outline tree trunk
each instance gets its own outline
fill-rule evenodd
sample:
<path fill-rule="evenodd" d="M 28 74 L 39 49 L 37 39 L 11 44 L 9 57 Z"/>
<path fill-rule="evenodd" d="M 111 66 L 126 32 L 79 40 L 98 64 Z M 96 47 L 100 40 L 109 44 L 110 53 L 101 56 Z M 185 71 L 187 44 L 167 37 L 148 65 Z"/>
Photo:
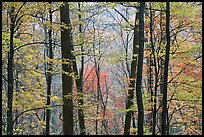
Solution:
<path fill-rule="evenodd" d="M 134 111 L 132 111 L 132 125 L 135 130 L 136 128 L 135 119 L 134 115 Z M 134 135 L 137 133 L 134 131 L 133 134 Z"/>
<path fill-rule="evenodd" d="M 51 62 L 49 62 L 48 65 L 48 70 L 47 85 L 47 106 L 51 105 L 50 104 L 51 90 L 52 76 L 51 72 L 52 70 L 52 66 L 53 66 Z M 49 39 L 49 51 L 48 58 L 53 59 L 52 41 L 52 26 L 50 26 L 48 31 Z M 49 135 L 50 133 L 50 122 L 51 114 L 50 109 L 46 109 L 46 135 Z M 52 15 L 51 6 L 49 9 L 49 17 L 50 25 L 52 25 Z M 51 5 L 51 2 L 48 3 Z"/>
<path fill-rule="evenodd" d="M 66 2 L 64 2 L 62 6 L 60 8 L 60 12 L 61 24 L 69 25 L 68 26 L 68 28 L 66 28 L 62 27 L 61 34 L 61 43 L 62 61 L 64 62 L 66 61 L 70 64 L 64 63 L 62 65 L 62 83 L 63 101 L 63 134 L 66 135 L 73 135 L 73 106 L 72 97 L 70 97 L 72 94 L 73 83 L 73 79 L 72 76 L 70 76 L 64 73 L 64 72 L 68 73 L 68 74 L 72 72 L 72 67 L 71 63 L 72 57 L 72 45 L 73 47 L 72 41 L 70 24 L 69 11 L 69 4 Z"/>
<path fill-rule="evenodd" d="M 96 128 L 96 135 L 98 135 L 98 124 L 99 110 L 99 106 L 100 102 L 99 104 L 100 100 L 100 95 L 101 91 L 99 90 L 101 90 L 100 85 L 100 69 L 99 64 L 97 64 L 96 60 L 95 63 L 95 70 L 97 78 L 97 103 L 98 101 L 97 108 L 97 113 Z"/>
<path fill-rule="evenodd" d="M 142 90 L 141 92 L 142 84 L 142 70 L 143 64 L 144 48 L 144 14 L 145 2 L 140 2 L 140 7 L 139 14 L 140 16 L 139 21 L 139 29 L 140 37 L 139 48 L 138 65 L 137 73 L 136 86 L 136 93 L 138 109 L 138 135 L 143 135 L 144 130 L 143 132 L 144 116 L 144 112 L 142 96 Z"/>
<path fill-rule="evenodd" d="M 160 71 L 160 79 L 159 77 L 160 81 L 159 83 L 160 87 L 160 94 L 158 102 L 159 102 L 160 110 L 162 110 L 162 100 L 163 90 L 162 92 L 163 88 L 164 70 L 164 60 L 162 57 L 159 61 L 159 63 L 158 67 Z M 164 28 L 163 25 L 166 25 L 162 23 L 163 17 L 164 19 L 163 14 L 164 16 L 163 12 L 160 12 L 160 32 L 161 30 L 160 43 L 158 44 L 162 45 L 166 44 L 165 43 L 164 35 L 166 35 L 162 32 L 166 31 L 162 28 Z M 162 111 L 159 111 L 158 114 L 158 126 L 160 134 L 162 134 L 161 125 L 162 127 Z M 162 48 L 159 50 L 161 50 L 160 53 L 163 53 L 164 52 Z"/>
<path fill-rule="evenodd" d="M 163 102 L 162 117 L 162 135 L 166 135 L 167 133 L 167 116 L 168 112 L 167 107 L 167 87 L 168 81 L 167 83 L 168 79 L 168 68 L 169 60 L 170 44 L 170 32 L 169 28 L 170 22 L 170 3 L 168 2 L 166 2 L 166 38 L 167 42 L 166 49 L 165 61 L 164 68 L 164 74 L 163 91 L 163 100 L 162 104 Z"/>
<path fill-rule="evenodd" d="M 83 105 L 84 105 L 83 100 L 83 77 L 84 63 L 83 50 L 83 46 L 81 43 L 81 50 L 82 54 L 81 61 L 81 71 L 79 75 L 78 72 L 75 56 L 74 58 L 73 67 L 73 68 L 76 75 L 79 76 L 79 79 L 76 79 L 77 91 L 79 96 L 78 97 L 79 110 L 78 111 L 79 122 L 80 132 L 81 135 L 86 135 L 85 126 L 84 114 Z M 78 3 L 78 9 L 80 13 L 79 12 L 78 18 L 79 16 L 79 21 L 81 21 L 81 10 L 80 3 Z M 79 31 L 80 39 L 82 39 L 82 26 L 83 25 L 79 24 Z"/>
<path fill-rule="evenodd" d="M 19 73 L 18 72 L 19 70 L 18 65 L 15 70 L 16 72 L 15 76 L 16 75 L 15 85 L 16 91 L 16 95 L 15 93 L 16 101 L 15 99 L 16 103 L 18 101 L 19 87 L 19 82 L 18 84 L 19 78 Z M 13 125 L 14 123 L 16 124 L 14 125 L 13 126 L 15 131 L 18 127 L 18 119 L 14 122 L 13 121 Z M 17 107 L 16 106 L 15 113 L 15 119 L 18 115 L 18 111 L 19 112 Z M 18 59 L 18 58 L 17 57 L 17 59 Z"/>
<path fill-rule="evenodd" d="M 164 77 L 163 79 L 164 74 L 163 76 L 164 72 L 164 60 L 165 59 L 161 58 L 160 63 L 160 68 L 161 72 L 160 73 L 160 84 L 159 82 L 160 86 L 160 94 L 158 102 L 159 102 L 159 106 L 161 106 L 160 109 L 161 110 L 162 110 L 162 102 L 163 98 L 162 100 L 163 96 L 162 98 L 163 93 L 162 89 L 163 91 L 163 83 Z M 162 134 L 162 111 L 160 111 L 158 113 L 158 120 L 159 122 L 158 123 L 159 133 Z"/>
<path fill-rule="evenodd" d="M 94 67 L 97 80 L 97 85 L 96 89 L 97 87 L 96 99 L 97 103 L 95 104 L 97 105 L 96 108 L 96 115 L 97 117 L 95 121 L 95 132 L 97 136 L 100 131 L 98 133 L 99 121 L 98 119 L 99 115 L 99 107 L 100 103 L 99 102 L 101 101 L 100 97 L 101 93 L 100 78 L 100 56 L 97 61 L 96 56 L 95 50 L 96 38 L 96 31 L 94 21 L 93 23 L 93 30 L 94 34 L 93 43 L 92 47 L 93 45 L 94 63 Z M 100 39 L 99 41 L 98 49 L 99 53 L 98 52 L 99 56 L 101 54 L 100 51 Z M 98 34 L 99 36 L 99 33 Z"/>
<path fill-rule="evenodd" d="M 84 105 L 83 100 L 83 76 L 82 78 L 81 75 L 79 79 L 75 79 L 76 84 L 77 88 L 78 96 L 78 104 L 79 108 L 78 113 L 79 121 L 80 133 L 81 135 L 85 135 L 86 134 L 85 127 L 84 113 L 83 108 L 83 103 Z M 77 57 L 73 56 L 73 70 L 76 76 L 79 76 L 77 66 L 76 62 L 76 58 Z"/>
<path fill-rule="evenodd" d="M 7 135 L 13 135 L 13 116 L 12 112 L 13 113 L 12 109 L 14 108 L 12 107 L 13 101 L 13 88 L 14 84 L 13 69 L 14 52 L 14 45 L 13 41 L 14 31 L 14 14 L 15 8 L 13 7 L 11 7 L 10 14 L 11 23 L 10 24 L 10 50 L 8 54 L 8 68 L 7 66 L 8 72 L 8 101 L 7 118 Z"/>
<path fill-rule="evenodd" d="M 153 130 L 155 129 L 153 121 L 154 117 L 153 116 L 153 104 L 152 106 L 153 102 L 153 94 L 154 96 L 153 92 L 153 88 L 152 90 L 153 85 L 152 82 L 154 82 L 153 79 L 152 80 L 154 74 L 152 74 L 152 63 L 150 62 L 154 61 L 152 59 L 152 54 L 154 54 L 152 49 L 150 47 L 149 50 L 151 50 L 150 56 L 149 59 L 149 65 L 148 63 L 149 67 L 148 65 L 149 69 L 148 67 L 149 75 L 149 88 L 148 92 L 149 91 L 151 96 L 150 97 L 151 109 L 151 113 L 149 117 L 151 118 L 149 118 L 150 126 L 149 124 L 150 128 L 150 133 L 151 131 L 153 135 L 155 131 Z M 153 41 L 153 34 L 152 36 L 153 29 L 152 31 L 153 24 L 152 17 L 153 19 L 151 7 L 151 3 L 149 4 L 150 8 L 150 29 L 149 27 L 150 31 L 150 39 L 151 47 L 155 46 L 152 44 L 154 44 Z"/>
<path fill-rule="evenodd" d="M 127 99 L 126 110 L 130 109 L 133 105 L 133 101 L 132 101 L 134 94 L 135 85 L 136 73 L 137 58 L 138 52 L 138 47 L 137 47 L 139 44 L 139 33 L 138 28 L 139 30 L 138 24 L 135 23 L 137 22 L 139 15 L 138 17 L 138 13 L 136 13 L 135 22 L 134 36 L 133 43 L 133 53 L 131 65 L 130 80 L 129 88 L 128 93 Z M 134 111 L 130 110 L 126 113 L 125 118 L 124 136 L 125 135 L 129 135 L 130 133 L 131 116 L 134 113 L 132 112 Z"/>
<path fill-rule="evenodd" d="M 153 108 L 152 123 L 152 135 L 155 135 L 156 133 L 156 122 L 157 106 L 157 97 L 158 81 L 158 73 L 157 64 L 157 60 L 155 54 L 155 49 L 153 41 L 153 17 L 151 9 L 151 4 L 150 7 L 150 39 L 151 45 L 153 56 L 153 64 L 152 66 L 154 67 L 155 75 L 154 73 L 155 77 L 155 78 L 154 82 L 155 80 L 154 91 L 154 95 L 151 95 L 151 97 L 154 96 L 154 99 L 152 99 L 154 105 Z"/>

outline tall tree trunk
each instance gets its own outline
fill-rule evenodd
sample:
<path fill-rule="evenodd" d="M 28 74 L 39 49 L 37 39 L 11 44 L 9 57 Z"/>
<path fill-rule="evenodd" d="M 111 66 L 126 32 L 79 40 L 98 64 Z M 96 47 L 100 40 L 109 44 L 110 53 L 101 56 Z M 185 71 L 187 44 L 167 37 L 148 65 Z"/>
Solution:
<path fill-rule="evenodd" d="M 80 134 L 82 135 L 86 135 L 85 126 L 84 114 L 83 105 L 84 104 L 83 101 L 83 77 L 84 63 L 83 50 L 83 46 L 81 42 L 80 46 L 81 44 L 81 50 L 82 54 L 81 61 L 81 71 L 79 75 L 78 72 L 77 66 L 76 62 L 76 59 L 74 55 L 73 67 L 74 71 L 77 76 L 79 76 L 79 79 L 76 79 L 77 90 L 78 94 L 78 103 L 79 107 L 78 114 L 79 120 Z M 80 40 L 82 40 L 82 26 L 80 22 L 79 26 L 79 30 Z M 78 7 L 79 13 L 78 18 L 79 16 L 79 21 L 81 21 L 81 7 L 80 3 L 78 3 Z"/>
<path fill-rule="evenodd" d="M 44 50 L 43 59 L 46 60 L 47 55 L 48 57 L 48 51 L 49 53 L 48 48 L 48 43 L 46 39 L 45 41 L 44 46 L 46 47 L 42 50 Z M 48 83 L 48 77 L 47 68 L 48 64 L 47 66 L 48 63 L 44 62 L 44 72 L 46 80 L 46 83 Z M 46 123 L 46 109 L 43 109 L 42 117 L 43 115 L 42 120 L 42 121 Z M 48 36 L 47 32 L 47 28 L 45 27 L 43 27 L 44 32 L 45 36 L 45 38 L 44 36 L 45 40 Z M 42 132 L 43 135 L 47 134 L 46 133 L 46 129 L 43 129 Z M 42 23 L 44 23 L 44 19 L 43 18 L 45 18 L 45 15 L 43 15 L 42 20 Z M 33 27 L 33 31 L 34 29 L 36 27 Z"/>
<path fill-rule="evenodd" d="M 17 66 L 15 70 L 16 71 L 16 75 L 15 73 L 16 78 L 15 82 L 16 94 L 15 93 L 16 100 L 14 101 L 18 102 L 18 98 L 19 88 L 19 82 L 18 84 L 19 77 L 19 73 L 18 72 L 19 70 Z M 18 127 L 18 118 L 15 123 L 15 125 L 14 129 L 15 131 Z M 18 115 L 18 109 L 16 105 L 15 114 L 15 119 Z M 12 123 L 14 124 L 14 122 Z M 17 57 L 17 59 L 18 59 L 18 58 Z M 14 125 L 13 125 L 13 126 L 14 126 Z"/>
<path fill-rule="evenodd" d="M 53 66 L 51 62 L 49 62 L 48 65 L 48 70 L 47 85 L 47 106 L 51 105 L 50 104 L 51 91 L 52 77 L 51 70 L 52 72 L 52 66 Z M 49 18 L 50 26 L 48 31 L 49 39 L 49 51 L 48 58 L 53 59 L 52 41 L 52 25 L 51 27 L 52 23 L 52 14 L 51 7 L 49 9 Z M 46 109 L 46 135 L 49 135 L 50 133 L 50 122 L 51 114 L 50 109 Z M 51 6 L 51 2 L 49 2 L 50 6 Z"/>
<path fill-rule="evenodd" d="M 140 38 L 139 47 L 138 64 L 137 74 L 136 85 L 136 93 L 138 109 L 138 135 L 143 135 L 144 129 L 143 130 L 144 120 L 144 112 L 142 96 L 142 90 L 141 92 L 142 84 L 142 70 L 143 64 L 144 48 L 144 16 L 145 2 L 140 2 L 140 6 L 139 15 L 140 15 L 139 22 L 139 28 Z"/>
<path fill-rule="evenodd" d="M 152 61 L 153 61 L 152 56 L 152 50 L 148 47 L 146 50 L 151 52 L 149 56 L 147 56 L 147 60 L 148 64 L 147 63 L 148 69 L 147 67 L 148 75 L 147 73 L 148 81 L 148 93 L 150 93 L 150 97 L 149 104 L 150 102 L 150 107 L 149 111 L 151 111 L 148 115 L 147 113 L 147 117 L 145 121 L 147 122 L 149 128 L 149 132 L 152 132 L 153 128 L 152 126 L 153 124 L 153 95 L 154 97 L 153 88 L 153 81 L 154 83 L 153 78 L 154 73 L 153 75 L 152 73 L 152 68 L 153 70 L 152 65 L 153 64 Z"/>
<path fill-rule="evenodd" d="M 150 1 L 149 7 L 150 5 L 150 29 L 149 27 L 150 31 L 150 39 L 151 47 L 150 47 L 149 48 L 148 50 L 152 51 L 151 52 L 149 58 L 149 65 L 148 63 L 149 67 L 148 65 L 149 77 L 149 81 L 148 79 L 149 83 L 149 88 L 148 92 L 149 91 L 151 96 L 150 97 L 151 109 L 151 113 L 148 115 L 150 115 L 148 121 L 149 119 L 150 125 L 149 125 L 150 127 L 150 132 L 153 132 L 154 130 L 153 115 L 153 104 L 152 106 L 153 102 L 153 94 L 154 96 L 153 92 L 153 88 L 152 90 L 153 84 L 152 85 L 153 79 L 153 75 L 151 69 L 152 71 L 152 60 L 153 62 L 152 58 L 152 54 L 154 54 L 151 48 L 154 46 L 153 39 L 152 30 L 153 32 L 152 28 L 153 24 L 152 20 L 153 16 L 152 18 L 151 2 Z"/>
<path fill-rule="evenodd" d="M 84 120 L 85 115 L 84 117 L 84 112 L 83 105 L 84 107 L 83 96 L 83 72 L 81 72 L 80 75 L 79 82 L 76 82 L 81 84 L 78 86 L 80 90 L 79 91 L 79 101 L 78 102 L 80 106 L 79 110 L 78 114 L 79 112 L 79 119 L 80 133 L 82 135 L 86 135 L 85 118 Z"/>
<path fill-rule="evenodd" d="M 132 126 L 135 130 L 136 126 L 134 114 L 134 111 L 132 111 Z M 133 134 L 135 135 L 136 133 L 134 130 Z"/>
<path fill-rule="evenodd" d="M 160 86 L 160 90 L 159 88 L 160 92 L 160 95 L 158 99 L 160 100 L 158 100 L 160 108 L 159 110 L 161 111 L 158 111 L 158 125 L 160 136 L 162 133 L 162 102 L 163 98 L 162 100 L 163 96 L 162 98 L 163 93 L 162 89 L 163 91 L 163 83 L 164 77 L 163 79 L 164 75 L 163 76 L 164 72 L 164 60 L 165 59 L 161 58 L 160 63 L 160 72 L 161 70 L 160 74 L 160 78 L 159 76 L 160 82 L 159 81 Z"/>
<path fill-rule="evenodd" d="M 94 33 L 93 40 L 93 44 L 94 60 L 94 67 L 97 79 L 97 89 L 96 98 L 98 103 L 95 105 L 97 105 L 96 108 L 96 113 L 97 117 L 95 121 L 95 131 L 96 135 L 98 135 L 99 119 L 98 121 L 99 111 L 99 104 L 100 104 L 99 102 L 101 101 L 100 98 L 101 89 L 100 84 L 100 62 L 99 64 L 100 60 L 100 56 L 98 59 L 97 61 L 96 58 L 95 48 L 96 40 L 96 33 L 95 24 L 93 21 L 93 27 Z M 99 42 L 99 46 L 98 44 L 99 50 L 98 48 L 99 53 L 98 54 L 100 55 L 100 39 Z M 98 34 L 99 36 L 99 31 Z"/>
<path fill-rule="evenodd" d="M 162 105 L 163 103 L 162 116 L 162 135 L 166 135 L 167 133 L 167 116 L 168 112 L 167 107 L 167 87 L 168 81 L 167 83 L 168 79 L 168 68 L 169 60 L 170 44 L 170 32 L 169 28 L 170 22 L 170 3 L 168 2 L 166 2 L 166 38 L 167 42 L 166 49 L 165 61 L 164 68 L 164 74 L 163 91 L 163 100 Z"/>
<path fill-rule="evenodd" d="M 80 75 L 80 76 L 79 76 L 77 66 L 76 62 L 76 58 L 77 57 L 73 56 L 73 70 L 76 76 L 78 76 L 80 77 L 76 79 L 75 80 L 77 88 L 78 96 L 78 104 L 79 108 L 78 113 L 79 121 L 80 133 L 81 135 L 85 135 L 86 134 L 85 127 L 84 113 L 83 106 L 84 102 L 83 104 L 83 76 Z"/>
<path fill-rule="evenodd" d="M 12 107 L 13 101 L 13 89 L 14 83 L 13 72 L 13 68 L 14 52 L 14 45 L 13 41 L 14 33 L 14 14 L 15 8 L 13 7 L 11 7 L 10 14 L 11 23 L 10 24 L 10 50 L 8 54 L 8 68 L 7 66 L 8 72 L 8 101 L 7 118 L 7 135 L 13 135 L 13 116 L 12 112 L 13 113 L 12 109 L 14 108 Z"/>
<path fill-rule="evenodd" d="M 164 77 L 163 79 L 164 75 L 163 76 L 164 72 L 164 60 L 162 57 L 159 61 L 158 59 L 158 66 L 160 73 L 159 80 L 160 78 L 159 83 L 160 87 L 159 91 L 160 89 L 160 94 L 158 102 L 159 102 L 159 106 L 162 106 L 162 100 L 163 90 L 162 92 L 163 88 L 163 81 Z M 164 19 L 164 15 L 163 12 L 160 12 L 160 29 L 161 33 L 160 40 L 159 44 L 162 45 L 166 44 L 165 43 L 165 38 L 164 38 L 165 36 L 164 31 L 165 31 L 163 26 L 166 25 L 161 21 Z M 158 111 L 158 126 L 160 134 L 162 134 L 162 130 L 160 129 L 162 129 L 161 125 L 162 127 L 162 111 Z M 159 52 L 162 53 L 165 51 L 163 49 L 159 47 L 161 51 Z M 160 107 L 160 110 L 162 110 L 162 107 Z"/>
<path fill-rule="evenodd" d="M 153 41 L 153 17 L 151 9 L 151 3 L 150 6 L 150 39 L 151 45 L 153 56 L 153 64 L 155 73 L 154 76 L 155 74 L 155 78 L 154 82 L 155 80 L 154 91 L 154 99 L 152 99 L 153 101 L 154 106 L 153 107 L 153 115 L 152 119 L 153 117 L 152 126 L 152 135 L 155 135 L 156 131 L 156 122 L 157 106 L 157 97 L 158 81 L 158 73 L 157 64 L 157 60 L 155 54 L 155 49 Z M 151 96 L 152 98 L 152 95 Z"/>
<path fill-rule="evenodd" d="M 137 59 L 138 51 L 138 47 L 137 47 L 139 44 L 139 30 L 138 32 L 139 27 L 137 23 L 136 25 L 139 15 L 138 17 L 138 13 L 136 13 L 135 20 L 134 36 L 133 43 L 133 52 L 131 65 L 130 80 L 129 88 L 128 93 L 127 99 L 126 110 L 131 108 L 133 105 L 133 101 L 132 101 L 133 99 L 135 86 L 136 72 Z M 131 111 L 130 109 L 126 114 L 125 116 L 125 120 L 124 135 L 129 135 L 130 133 L 131 116 L 133 113 L 132 109 Z"/>
<path fill-rule="evenodd" d="M 62 83 L 63 101 L 63 134 L 66 135 L 72 135 L 73 133 L 73 106 L 72 97 L 68 96 L 71 95 L 72 95 L 73 81 L 72 75 L 71 77 L 63 72 L 69 73 L 68 74 L 72 72 L 72 67 L 71 63 L 72 57 L 72 49 L 73 47 L 71 33 L 69 13 L 69 6 L 68 2 L 64 2 L 62 6 L 60 8 L 60 14 L 61 24 L 64 24 L 70 26 L 67 28 L 62 27 L 61 34 L 61 43 L 62 61 L 65 62 L 65 61 L 69 62 L 69 64 L 65 63 L 62 64 Z"/>
<path fill-rule="evenodd" d="M 97 108 L 97 113 L 96 128 L 96 136 L 98 133 L 98 122 L 99 110 L 99 106 L 100 102 L 99 104 L 100 100 L 100 96 L 101 92 L 100 89 L 101 91 L 100 84 L 100 69 L 99 65 L 95 60 L 95 68 L 97 79 L 97 103 L 98 101 Z"/>

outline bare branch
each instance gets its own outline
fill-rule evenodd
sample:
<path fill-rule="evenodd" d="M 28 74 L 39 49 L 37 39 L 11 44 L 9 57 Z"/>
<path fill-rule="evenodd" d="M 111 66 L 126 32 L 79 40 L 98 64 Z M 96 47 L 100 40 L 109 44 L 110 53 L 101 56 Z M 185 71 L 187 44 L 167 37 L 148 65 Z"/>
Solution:
<path fill-rule="evenodd" d="M 34 111 L 42 109 L 50 108 L 62 106 L 62 104 L 59 105 L 47 106 L 42 107 L 34 108 L 29 109 L 22 112 L 18 115 L 16 117 L 13 121 L 13 125 L 15 121 L 23 114 L 30 111 Z"/>
<path fill-rule="evenodd" d="M 118 11 L 118 10 L 114 8 L 114 9 L 117 13 L 121 15 L 121 16 L 132 28 L 133 30 L 134 28 L 135 27 L 131 24 L 129 22 L 123 15 L 123 14 Z"/>

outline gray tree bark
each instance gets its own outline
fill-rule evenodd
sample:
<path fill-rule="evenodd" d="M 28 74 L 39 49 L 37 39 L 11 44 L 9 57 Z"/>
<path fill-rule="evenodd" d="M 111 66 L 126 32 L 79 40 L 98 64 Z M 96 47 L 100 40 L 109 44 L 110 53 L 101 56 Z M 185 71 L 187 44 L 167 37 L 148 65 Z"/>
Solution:
<path fill-rule="evenodd" d="M 50 101 L 51 93 L 51 89 L 52 79 L 52 75 L 51 73 L 53 64 L 50 61 L 48 64 L 48 70 L 47 85 L 47 104 L 48 106 L 52 103 Z M 52 26 L 51 26 L 50 26 L 48 31 L 49 43 L 49 52 L 48 57 L 51 59 L 53 59 L 53 55 L 52 42 Z M 46 109 L 46 135 L 49 135 L 50 133 L 50 122 L 51 114 L 50 109 Z M 52 25 L 52 15 L 51 6 L 49 9 L 49 19 L 50 25 Z M 48 3 L 51 5 L 51 2 Z"/>

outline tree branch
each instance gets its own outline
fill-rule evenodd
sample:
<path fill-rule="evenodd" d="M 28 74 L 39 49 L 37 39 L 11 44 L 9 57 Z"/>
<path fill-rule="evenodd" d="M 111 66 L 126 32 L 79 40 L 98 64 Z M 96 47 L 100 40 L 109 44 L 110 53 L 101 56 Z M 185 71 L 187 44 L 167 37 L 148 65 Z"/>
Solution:
<path fill-rule="evenodd" d="M 62 106 L 62 104 L 58 105 L 48 106 L 43 107 L 33 108 L 26 110 L 22 112 L 18 115 L 16 117 L 13 121 L 13 125 L 15 121 L 23 114 L 27 112 L 35 110 L 33 111 L 36 111 L 37 110 L 49 108 Z"/>
<path fill-rule="evenodd" d="M 114 8 L 114 9 L 117 13 L 121 15 L 121 16 L 132 28 L 133 30 L 134 28 L 135 27 L 131 24 L 129 22 L 123 15 L 123 14 L 118 11 L 118 10 Z"/>

